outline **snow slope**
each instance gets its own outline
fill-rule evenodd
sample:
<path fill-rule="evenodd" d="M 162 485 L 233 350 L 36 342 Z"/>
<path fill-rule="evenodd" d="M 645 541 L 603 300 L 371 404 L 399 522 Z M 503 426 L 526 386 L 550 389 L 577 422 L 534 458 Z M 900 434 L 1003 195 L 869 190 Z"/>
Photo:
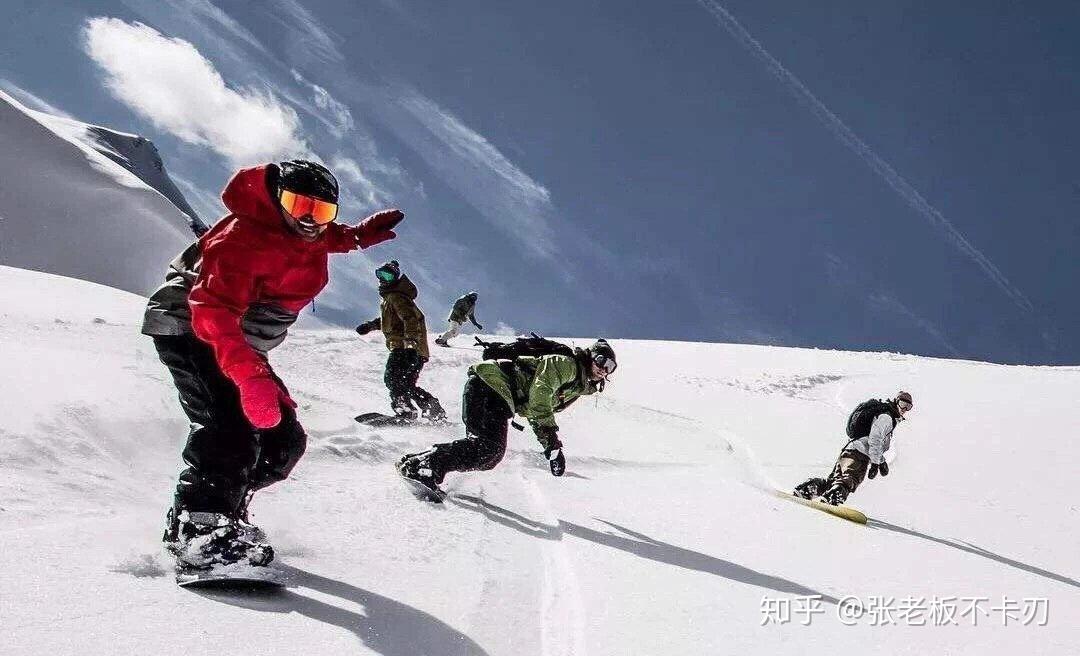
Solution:
<path fill-rule="evenodd" d="M 416 502 L 396 479 L 390 463 L 402 452 L 460 436 L 461 427 L 369 429 L 350 421 L 354 413 L 387 405 L 381 380 L 385 351 L 377 337 L 360 338 L 347 331 L 298 331 L 274 355 L 275 367 L 293 390 L 310 437 L 309 450 L 292 479 L 263 493 L 253 505 L 256 520 L 270 532 L 291 583 L 276 596 L 198 593 L 177 589 L 157 542 L 186 427 L 164 369 L 138 328 L 142 298 L 90 283 L 0 266 L 0 461 L 0 615 L 4 654 L 515 654 L 794 654 L 853 651 L 862 654 L 1075 654 L 1080 613 L 1080 525 L 1074 489 L 1078 419 L 1070 411 L 1080 385 L 1080 368 L 1009 367 L 903 356 L 708 344 L 615 341 L 621 368 L 605 395 L 582 401 L 560 417 L 570 467 L 562 479 L 551 478 L 531 434 L 512 432 L 507 458 L 496 470 L 449 477 L 450 499 L 443 507 Z M 892 394 L 901 386 L 914 392 L 917 409 L 897 431 L 891 476 L 866 483 L 851 501 L 872 518 L 868 526 L 851 524 L 768 494 L 769 482 L 786 487 L 832 466 L 848 407 L 869 396 Z M 436 350 L 421 380 L 456 414 L 464 371 L 477 351 L 460 347 Z M 903 600 L 935 597 L 984 597 L 977 626 L 957 609 L 956 625 L 934 626 L 930 616 L 898 618 Z M 870 613 L 848 626 L 837 617 L 838 601 L 850 595 L 870 604 L 874 597 L 893 598 L 893 625 L 873 626 Z M 1049 600 L 1046 626 L 1002 621 L 1002 596 Z M 790 622 L 768 622 L 761 608 L 793 603 Z M 813 594 L 821 605 L 807 627 L 794 609 Z"/>
<path fill-rule="evenodd" d="M 0 262 L 7 265 L 72 276 L 135 292 L 149 292 L 163 279 L 165 266 L 194 238 L 189 224 L 201 222 L 169 177 L 153 144 L 143 138 L 28 109 L 0 90 L 0 171 Z"/>

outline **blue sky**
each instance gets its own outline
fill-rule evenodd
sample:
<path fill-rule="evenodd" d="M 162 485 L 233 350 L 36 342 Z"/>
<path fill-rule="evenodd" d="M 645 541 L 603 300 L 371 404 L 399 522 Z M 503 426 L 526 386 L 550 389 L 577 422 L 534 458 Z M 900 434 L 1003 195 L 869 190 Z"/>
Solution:
<path fill-rule="evenodd" d="M 401 206 L 409 215 L 398 242 L 336 263 L 333 284 L 316 305 L 317 313 L 349 323 L 375 311 L 372 266 L 395 256 L 418 283 L 431 326 L 440 326 L 452 298 L 473 288 L 480 291 L 479 319 L 549 334 L 729 341 L 907 352 L 1008 362 L 1080 363 L 1080 306 L 1074 301 L 1078 277 L 1080 101 L 1080 8 L 1073 3 L 981 3 L 978 13 L 952 3 L 731 1 L 454 3 L 413 0 L 270 0 L 260 3 L 199 0 L 113 0 L 81 3 L 31 2 L 0 28 L 2 84 L 85 120 L 150 137 L 196 209 L 215 214 L 215 194 L 239 164 L 312 153 L 330 164 L 347 190 L 346 215 L 361 215 L 380 206 Z"/>

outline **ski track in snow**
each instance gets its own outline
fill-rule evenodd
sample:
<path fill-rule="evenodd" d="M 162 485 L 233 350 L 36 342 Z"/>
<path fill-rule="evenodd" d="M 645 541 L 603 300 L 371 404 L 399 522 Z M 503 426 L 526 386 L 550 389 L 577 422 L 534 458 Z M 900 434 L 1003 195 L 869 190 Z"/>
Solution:
<path fill-rule="evenodd" d="M 541 601 L 541 655 L 546 656 L 586 656 L 585 639 L 585 619 L 587 615 L 582 599 L 576 574 L 561 534 L 557 540 L 547 540 L 542 543 L 543 567 L 543 591 Z M 527 478 L 523 472 L 521 480 L 535 515 L 543 522 L 552 526 L 558 526 L 559 520 L 537 484 Z"/>

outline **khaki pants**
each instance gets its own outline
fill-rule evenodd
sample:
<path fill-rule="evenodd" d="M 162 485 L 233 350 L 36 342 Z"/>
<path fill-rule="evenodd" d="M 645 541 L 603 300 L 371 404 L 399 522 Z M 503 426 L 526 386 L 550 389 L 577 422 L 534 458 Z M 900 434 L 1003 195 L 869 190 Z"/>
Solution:
<path fill-rule="evenodd" d="M 445 343 L 458 336 L 463 325 L 463 322 L 451 321 L 450 320 L 448 330 L 441 335 L 438 340 Z"/>
<path fill-rule="evenodd" d="M 826 489 L 838 483 L 847 487 L 849 494 L 855 491 L 865 478 L 869 465 L 869 457 L 854 449 L 845 449 L 839 456 L 827 482 Z"/>

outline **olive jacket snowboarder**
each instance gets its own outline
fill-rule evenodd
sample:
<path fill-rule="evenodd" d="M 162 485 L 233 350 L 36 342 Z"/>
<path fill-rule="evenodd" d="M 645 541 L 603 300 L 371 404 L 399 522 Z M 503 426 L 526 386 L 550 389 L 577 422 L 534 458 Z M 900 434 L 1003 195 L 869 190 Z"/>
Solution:
<path fill-rule="evenodd" d="M 392 283 L 380 283 L 379 292 L 382 298 L 380 323 L 388 350 L 393 351 L 397 349 L 415 349 L 422 358 L 427 359 L 430 355 L 427 338 L 427 332 L 424 314 L 415 303 L 418 293 L 417 288 L 405 274 Z"/>
<path fill-rule="evenodd" d="M 590 395 L 598 391 L 596 383 L 587 379 L 588 368 L 578 362 L 587 356 L 579 349 L 575 349 L 576 357 L 561 355 L 547 355 L 539 357 L 519 357 L 513 360 L 488 360 L 472 365 L 468 374 L 477 376 L 502 397 L 512 411 L 528 420 L 544 449 L 551 447 L 544 440 L 550 441 L 559 429 L 554 414 L 563 410 L 582 396 Z"/>
<path fill-rule="evenodd" d="M 476 302 L 478 297 L 476 293 L 469 293 L 457 299 L 454 303 L 447 321 L 463 324 L 467 321 L 471 322 L 477 329 L 482 330 L 482 326 L 478 323 L 474 315 Z"/>

